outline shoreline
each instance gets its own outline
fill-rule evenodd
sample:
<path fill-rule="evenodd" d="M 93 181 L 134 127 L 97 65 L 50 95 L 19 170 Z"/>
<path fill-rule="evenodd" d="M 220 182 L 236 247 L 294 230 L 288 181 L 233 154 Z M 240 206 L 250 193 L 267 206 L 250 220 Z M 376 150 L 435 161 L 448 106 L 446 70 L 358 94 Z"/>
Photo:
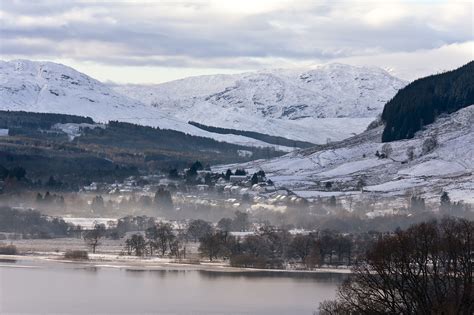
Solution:
<path fill-rule="evenodd" d="M 140 271 L 151 271 L 155 270 L 172 271 L 200 271 L 222 273 L 255 273 L 259 272 L 285 274 L 283 273 L 294 274 L 344 274 L 348 275 L 353 272 L 348 268 L 318 268 L 313 270 L 279 269 L 261 269 L 253 268 L 233 267 L 223 262 L 200 262 L 199 264 L 182 262 L 175 261 L 171 259 L 155 258 L 144 259 L 133 256 L 120 256 L 112 255 L 90 254 L 91 257 L 87 260 L 69 260 L 65 258 L 57 253 L 48 253 L 36 252 L 22 255 L 0 255 L 0 261 L 17 261 L 40 262 L 50 262 L 66 264 L 74 264 L 100 268 L 113 268 Z M 9 267 L 2 264 L 0 267 Z"/>

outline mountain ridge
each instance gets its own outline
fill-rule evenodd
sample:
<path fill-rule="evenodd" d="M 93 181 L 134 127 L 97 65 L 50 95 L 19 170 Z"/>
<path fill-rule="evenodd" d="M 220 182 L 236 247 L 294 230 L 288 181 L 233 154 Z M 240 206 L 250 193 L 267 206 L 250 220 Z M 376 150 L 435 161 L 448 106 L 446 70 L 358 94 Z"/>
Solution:
<path fill-rule="evenodd" d="M 363 131 L 367 125 L 381 113 L 383 105 L 407 82 L 397 79 L 384 70 L 374 67 L 357 67 L 341 64 L 328 64 L 306 69 L 282 69 L 264 70 L 231 75 L 216 75 L 196 76 L 154 85 L 114 85 L 113 89 L 132 98 L 156 107 L 169 115 L 217 128 L 227 128 L 251 131 L 319 144 L 342 139 Z"/>

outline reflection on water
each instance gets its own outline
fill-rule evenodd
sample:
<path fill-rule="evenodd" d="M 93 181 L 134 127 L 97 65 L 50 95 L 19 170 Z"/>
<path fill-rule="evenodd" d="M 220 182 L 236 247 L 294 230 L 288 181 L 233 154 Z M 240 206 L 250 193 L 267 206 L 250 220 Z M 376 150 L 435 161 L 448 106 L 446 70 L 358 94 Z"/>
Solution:
<path fill-rule="evenodd" d="M 261 271 L 239 272 L 226 272 L 224 271 L 220 272 L 216 272 L 204 270 L 199 271 L 204 277 L 213 278 L 219 278 L 223 277 L 238 278 L 242 277 L 249 278 L 290 278 L 296 280 L 303 280 L 323 282 L 342 282 L 347 276 L 347 275 L 336 273 L 328 273 L 324 272 L 318 273 L 293 272 L 271 271 Z"/>
<path fill-rule="evenodd" d="M 294 272 L 268 272 L 264 271 L 244 272 L 214 272 L 198 270 L 140 270 L 97 267 L 86 265 L 20 261 L 16 263 L 30 268 L 0 268 L 0 313 L 72 313 L 76 314 L 107 313 L 135 314 L 140 313 L 167 314 L 312 314 L 320 301 L 334 297 L 338 284 L 345 279 L 348 275 L 324 273 L 312 274 Z"/>

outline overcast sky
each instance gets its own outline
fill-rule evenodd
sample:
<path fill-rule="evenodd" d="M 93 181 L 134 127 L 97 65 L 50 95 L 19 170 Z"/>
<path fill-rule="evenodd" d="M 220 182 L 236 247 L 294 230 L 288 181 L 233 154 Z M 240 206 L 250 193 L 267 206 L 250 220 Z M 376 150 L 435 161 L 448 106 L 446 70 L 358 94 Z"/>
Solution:
<path fill-rule="evenodd" d="M 103 81 L 142 83 L 161 82 L 192 75 L 219 73 L 232 73 L 269 68 L 309 67 L 318 63 L 337 62 L 379 66 L 389 70 L 395 75 L 410 80 L 425 75 L 457 67 L 473 59 L 474 42 L 473 7 L 472 1 L 417 0 L 363 1 L 270 0 L 108 1 L 28 1 L 0 0 L 0 59 L 8 60 L 21 58 L 59 62 L 73 67 Z"/>

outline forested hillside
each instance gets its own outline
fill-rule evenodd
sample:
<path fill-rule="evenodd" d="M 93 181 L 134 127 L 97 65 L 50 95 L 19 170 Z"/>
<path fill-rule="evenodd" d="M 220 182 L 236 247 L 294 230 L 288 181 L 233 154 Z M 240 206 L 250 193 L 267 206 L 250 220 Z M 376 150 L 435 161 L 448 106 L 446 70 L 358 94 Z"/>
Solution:
<path fill-rule="evenodd" d="M 240 130 L 228 128 L 224 128 L 209 126 L 192 121 L 189 121 L 188 123 L 201 129 L 211 132 L 221 134 L 230 134 L 239 135 L 251 138 L 275 145 L 291 147 L 303 148 L 307 148 L 315 146 L 315 144 L 309 142 L 303 141 L 293 140 L 282 137 L 274 136 L 262 133 L 257 132 Z"/>
<path fill-rule="evenodd" d="M 468 106 L 474 104 L 474 61 L 473 61 L 455 70 L 423 78 L 415 81 L 405 87 L 398 92 L 393 99 L 388 102 L 385 107 L 382 114 L 382 118 L 386 125 L 382 137 L 382 142 L 387 142 L 396 140 L 413 138 L 415 133 L 423 128 L 423 126 L 433 123 L 437 116 L 443 113 L 451 113 Z"/>
<path fill-rule="evenodd" d="M 59 179 L 74 182 L 81 177 L 90 180 L 110 178 L 117 176 L 128 176 L 140 170 L 152 171 L 186 167 L 197 160 L 207 164 L 240 162 L 278 156 L 284 154 L 269 147 L 262 148 L 242 146 L 214 140 L 209 138 L 190 135 L 179 131 L 156 128 L 115 121 L 104 124 L 97 124 L 90 118 L 70 115 L 34 113 L 16 111 L 0 111 L 0 128 L 5 130 L 0 137 L 0 164 L 6 168 L 23 167 L 30 178 L 46 179 L 52 175 Z"/>
<path fill-rule="evenodd" d="M 0 111 L 0 128 L 9 129 L 11 130 L 16 128 L 23 129 L 49 129 L 55 124 L 60 123 L 64 124 L 69 123 L 78 123 L 76 124 L 85 123 L 91 124 L 95 122 L 91 118 L 79 116 L 71 115 L 48 113 L 40 113 L 20 111 Z"/>

